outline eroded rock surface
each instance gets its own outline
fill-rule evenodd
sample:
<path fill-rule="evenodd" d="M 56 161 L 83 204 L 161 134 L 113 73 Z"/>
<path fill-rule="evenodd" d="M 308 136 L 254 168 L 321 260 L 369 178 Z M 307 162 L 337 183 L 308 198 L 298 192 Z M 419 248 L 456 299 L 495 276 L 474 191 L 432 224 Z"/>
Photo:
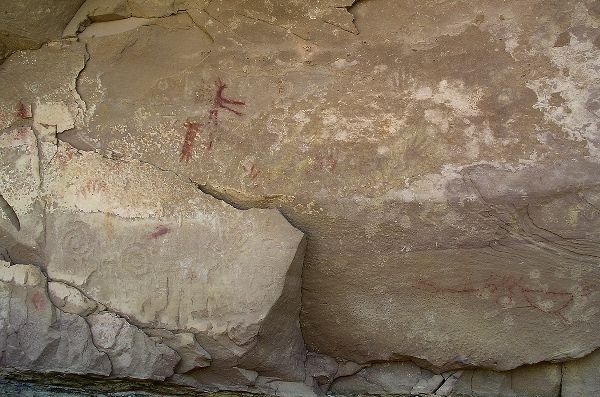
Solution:
<path fill-rule="evenodd" d="M 584 397 L 598 395 L 600 392 L 600 351 L 597 351 L 582 359 L 563 364 L 561 397 Z"/>
<path fill-rule="evenodd" d="M 561 395 L 561 385 L 562 377 L 560 365 L 552 364 L 540 364 L 533 366 L 524 366 L 508 372 L 499 372 L 480 370 L 466 370 L 462 375 L 454 387 L 451 395 L 462 396 L 501 397 L 552 397 L 565 396 L 564 391 Z"/>
<path fill-rule="evenodd" d="M 84 44 L 70 41 L 50 43 L 35 51 L 23 51 L 16 53 L 2 65 L 0 72 L 0 183 L 1 206 L 0 215 L 0 249 L 6 261 L 42 265 L 45 261 L 43 249 L 45 221 L 43 216 L 45 204 L 41 198 L 42 171 L 56 153 L 56 134 L 81 125 L 85 106 L 76 90 L 76 79 L 85 64 L 86 54 Z"/>
<path fill-rule="evenodd" d="M 46 279 L 37 267 L 29 265 L 17 265 L 11 266 L 5 262 L 0 262 L 0 366 L 25 370 L 48 371 L 85 374 L 107 375 L 111 374 L 111 363 L 108 356 L 97 349 L 93 342 L 90 330 L 84 318 L 58 310 L 51 303 L 48 297 L 46 287 Z"/>
<path fill-rule="evenodd" d="M 181 373 L 185 373 L 197 368 L 201 368 L 210 366 L 212 357 L 197 341 L 194 334 L 185 332 L 176 333 L 163 329 L 145 329 L 144 332 L 159 341 L 176 351 L 180 355 L 180 359 L 174 372 Z"/>
<path fill-rule="evenodd" d="M 84 317 L 94 312 L 98 308 L 98 304 L 94 301 L 90 299 L 77 289 L 69 285 L 59 282 L 53 282 L 48 282 L 48 292 L 50 300 L 56 307 L 65 312 L 76 314 Z"/>
<path fill-rule="evenodd" d="M 60 38 L 64 29 L 85 0 L 23 0 L 21 1 L 3 1 L 0 5 L 0 63 L 13 52 L 22 49 L 34 49 L 51 40 Z"/>
<path fill-rule="evenodd" d="M 310 237 L 305 262 L 302 325 L 309 350 L 361 363 L 410 357 L 438 371 L 476 365 L 505 371 L 526 363 L 581 357 L 599 346 L 597 299 L 598 213 L 595 90 L 600 49 L 594 45 L 599 19 L 588 1 L 571 1 L 542 5 L 485 1 L 473 7 L 464 2 L 431 3 L 375 0 L 356 3 L 350 10 L 357 30 L 329 17 L 332 3 L 277 6 L 226 0 L 187 6 L 187 11 L 118 34 L 84 38 L 91 58 L 80 78 L 80 93 L 89 105 L 85 128 L 64 137 L 75 145 L 87 145 L 111 156 L 133 157 L 191 178 L 209 193 L 242 207 L 277 207 Z"/>
<path fill-rule="evenodd" d="M 249 368 L 260 367 L 268 371 L 303 377 L 303 344 L 297 317 L 300 304 L 300 276 L 304 237 L 275 210 L 256 210 L 240 211 L 199 191 L 192 183 L 176 175 L 136 161 L 115 161 L 90 153 L 80 153 L 65 145 L 61 145 L 46 175 L 48 276 L 74 286 L 111 310 L 124 315 L 137 325 L 144 327 L 156 327 L 204 334 L 210 337 L 222 336 L 235 346 L 236 360 L 243 360 Z"/>
<path fill-rule="evenodd" d="M 375 364 L 367 368 L 363 369 L 354 375 L 337 379 L 332 386 L 332 391 L 337 394 L 345 395 L 362 394 L 408 394 L 423 380 L 427 380 L 433 375 L 429 371 L 423 370 L 411 362 L 404 362 L 400 363 Z"/>
<path fill-rule="evenodd" d="M 294 381 L 304 379 L 305 349 L 299 324 L 301 274 L 305 243 L 302 233 L 291 226 L 278 211 L 261 209 L 242 211 L 204 193 L 188 178 L 137 160 L 112 158 L 78 150 L 58 140 L 57 135 L 83 127 L 88 106 L 79 96 L 77 79 L 88 58 L 85 45 L 72 39 L 43 46 L 40 50 L 15 53 L 2 67 L 0 79 L 7 88 L 0 95 L 0 150 L 2 209 L 0 243 L 2 257 L 12 263 L 22 263 L 31 258 L 50 278 L 49 291 L 54 308 L 88 318 L 97 338 L 115 331 L 115 339 L 101 345 L 115 363 L 111 375 L 157 379 L 169 377 L 176 371 L 186 375 L 191 383 L 203 385 L 202 380 L 187 373 L 212 365 L 223 370 L 258 374 L 253 370 Z M 140 329 L 162 328 L 171 337 L 147 336 Z M 165 351 L 154 352 L 152 344 L 158 344 Z M 60 58 L 60 62 L 51 64 L 52 57 Z"/>
<path fill-rule="evenodd" d="M 199 1 L 89 1 L 58 6 L 55 21 L 23 35 L 35 50 L 14 52 L 0 67 L 0 260 L 37 265 L 48 277 L 47 310 L 80 326 L 85 316 L 98 342 L 96 353 L 115 361 L 107 372 L 84 363 L 65 370 L 167 380 L 207 390 L 227 389 L 266 392 L 283 396 L 311 395 L 327 392 L 553 396 L 561 391 L 561 362 L 582 358 L 600 347 L 599 320 L 600 162 L 599 115 L 600 10 L 593 0 L 508 2 L 502 1 L 324 0 L 315 2 L 227 0 Z M 563 375 L 563 394 L 584 395 L 594 388 L 585 359 L 573 362 L 569 380 Z M 58 365 L 52 355 L 42 355 L 44 364 L 19 356 L 23 366 L 42 371 Z M 26 45 L 3 46 L 6 54 Z"/>
<path fill-rule="evenodd" d="M 180 360 L 180 356 L 173 350 L 163 344 L 155 342 L 143 332 L 130 324 L 125 320 L 111 313 L 104 312 L 91 315 L 87 318 L 95 344 L 99 350 L 106 353 L 112 365 L 112 375 L 116 376 L 149 379 L 163 380 L 167 377 L 173 375 L 175 367 Z"/>

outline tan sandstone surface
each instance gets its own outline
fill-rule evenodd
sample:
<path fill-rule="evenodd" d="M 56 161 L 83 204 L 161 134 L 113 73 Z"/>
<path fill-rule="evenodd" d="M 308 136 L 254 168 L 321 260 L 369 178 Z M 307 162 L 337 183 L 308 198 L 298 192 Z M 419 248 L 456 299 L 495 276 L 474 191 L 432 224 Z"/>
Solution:
<path fill-rule="evenodd" d="M 60 24 L 63 38 L 8 56 L 0 68 L 0 260 L 37 266 L 48 281 L 47 298 L 57 312 L 86 319 L 95 351 L 112 359 L 111 375 L 170 380 L 190 386 L 263 391 L 284 395 L 319 393 L 428 393 L 483 396 L 580 396 L 597 387 L 588 362 L 600 345 L 599 237 L 600 233 L 600 8 L 597 1 L 435 1 L 391 0 L 249 1 L 245 0 L 87 1 Z M 129 364 L 141 352 L 151 352 L 138 368 Z M 121 328 L 120 341 L 108 334 Z M 122 357 L 124 345 L 134 357 Z"/>

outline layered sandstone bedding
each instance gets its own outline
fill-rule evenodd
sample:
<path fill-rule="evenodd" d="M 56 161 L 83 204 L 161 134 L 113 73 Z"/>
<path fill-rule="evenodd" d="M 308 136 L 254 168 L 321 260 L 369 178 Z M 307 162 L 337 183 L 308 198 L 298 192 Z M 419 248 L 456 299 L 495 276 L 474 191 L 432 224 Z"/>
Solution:
<path fill-rule="evenodd" d="M 334 394 L 420 394 L 480 396 L 594 396 L 600 394 L 600 243 L 600 2 L 591 0 L 548 1 L 284 0 L 45 0 L 0 3 L 0 268 L 0 367 L 14 372 L 60 373 L 159 381 L 204 390 L 230 390 L 291 396 Z"/>

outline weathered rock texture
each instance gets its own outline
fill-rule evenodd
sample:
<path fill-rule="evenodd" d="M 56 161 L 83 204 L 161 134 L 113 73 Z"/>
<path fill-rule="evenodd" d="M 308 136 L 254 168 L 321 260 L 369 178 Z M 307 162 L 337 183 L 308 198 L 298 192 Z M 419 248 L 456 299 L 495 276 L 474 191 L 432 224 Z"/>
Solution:
<path fill-rule="evenodd" d="M 97 347 L 114 361 L 111 375 L 162 378 L 196 387 L 260 391 L 284 395 L 319 393 L 422 393 L 480 395 L 557 395 L 562 387 L 564 395 L 594 388 L 577 377 L 589 375 L 583 358 L 600 347 L 599 271 L 600 211 L 600 6 L 593 0 L 507 2 L 503 1 L 325 0 L 311 2 L 223 0 L 202 1 L 90 0 L 64 10 L 26 35 L 18 32 L 20 16 L 9 16 L 8 36 L 34 37 L 39 49 L 15 52 L 0 67 L 0 255 L 6 262 L 37 265 L 48 277 L 52 309 L 84 318 L 107 332 L 119 327 L 128 334 Z M 126 364 L 146 350 L 153 352 L 135 368 Z M 569 384 L 563 378 L 573 364 Z"/>
<path fill-rule="evenodd" d="M 568 397 L 577 397 L 592 396 L 600 394 L 600 350 L 583 359 L 572 362 L 568 362 L 563 365 L 562 390 L 561 396 Z"/>
<path fill-rule="evenodd" d="M 43 284 L 45 309 L 59 314 L 57 324 L 82 324 L 90 346 L 104 361 L 103 370 L 70 362 L 70 349 L 52 350 L 57 343 L 67 344 L 69 334 L 58 340 L 49 329 L 55 319 L 44 319 L 50 324 L 38 331 L 40 339 L 54 337 L 44 344 L 31 341 L 20 347 L 26 353 L 29 349 L 50 350 L 54 356 L 12 359 L 20 351 L 10 338 L 3 366 L 36 370 L 87 373 L 161 380 L 180 373 L 182 382 L 208 388 L 217 386 L 205 372 L 246 371 L 303 382 L 305 350 L 299 323 L 301 273 L 305 243 L 302 233 L 291 226 L 277 210 L 239 210 L 202 192 L 189 178 L 138 160 L 110 158 L 79 150 L 57 139 L 57 134 L 84 127 L 88 105 L 79 96 L 77 79 L 89 58 L 84 44 L 70 39 L 45 45 L 40 50 L 15 53 L 2 65 L 1 124 L 0 146 L 2 210 L 0 242 L 2 258 L 10 263 L 35 263 L 51 281 Z M 10 337 L 23 320 L 8 314 L 4 324 Z M 26 298 L 16 302 L 6 308 L 28 305 Z"/>
<path fill-rule="evenodd" d="M 90 325 L 91 332 L 96 345 L 100 351 L 105 352 L 108 356 L 112 365 L 112 375 L 116 376 L 163 380 L 168 377 L 173 375 L 175 365 L 179 362 L 180 358 L 176 352 L 163 344 L 154 342 L 142 331 L 131 325 L 125 320 L 111 313 L 102 312 L 98 314 L 90 315 L 87 320 Z"/>
<path fill-rule="evenodd" d="M 89 327 L 82 317 L 60 311 L 51 304 L 46 291 L 46 279 L 37 267 L 29 265 L 18 265 L 10 266 L 5 262 L 0 262 L 0 366 L 20 369 L 42 371 L 54 371 L 74 373 L 88 373 L 108 376 L 111 372 L 111 363 L 108 357 L 95 347 Z"/>
<path fill-rule="evenodd" d="M 47 41 L 60 38 L 65 28 L 85 0 L 24 0 L 20 1 L 3 1 L 0 7 L 0 63 L 13 52 L 20 49 L 33 49 L 38 48 Z"/>

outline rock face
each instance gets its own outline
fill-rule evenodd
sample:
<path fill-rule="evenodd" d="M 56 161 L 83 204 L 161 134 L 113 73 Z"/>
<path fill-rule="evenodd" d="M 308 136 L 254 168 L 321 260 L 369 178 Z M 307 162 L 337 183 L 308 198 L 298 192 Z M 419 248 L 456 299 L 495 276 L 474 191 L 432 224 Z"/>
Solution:
<path fill-rule="evenodd" d="M 46 291 L 46 279 L 37 267 L 29 265 L 18 265 L 10 266 L 5 262 L 0 262 L 0 366 L 19 369 L 42 371 L 54 371 L 84 374 L 109 375 L 111 371 L 111 363 L 108 356 L 97 349 L 93 342 L 89 327 L 82 317 L 60 311 L 51 304 Z"/>
<path fill-rule="evenodd" d="M 375 0 L 357 2 L 351 9 L 358 35 L 349 20 L 332 15 L 334 4 L 265 6 L 236 1 L 214 1 L 204 8 L 189 3 L 185 12 L 116 34 L 84 38 L 91 57 L 79 79 L 80 94 L 89 106 L 84 130 L 66 132 L 65 139 L 77 146 L 95 148 L 108 155 L 135 158 L 189 177 L 210 193 L 240 207 L 277 207 L 296 225 L 310 235 L 303 275 L 303 332 L 310 350 L 358 362 L 412 358 L 437 371 L 475 365 L 504 371 L 526 363 L 582 357 L 600 345 L 599 333 L 593 332 L 598 320 L 595 258 L 598 254 L 598 164 L 594 96 L 600 50 L 592 43 L 598 22 L 593 6 L 583 1 L 568 1 L 546 7 L 487 0 L 471 8 L 461 2 L 431 3 Z"/>
<path fill-rule="evenodd" d="M 409 394 L 421 381 L 434 374 L 421 373 L 424 371 L 410 361 L 403 363 L 376 364 L 360 371 L 354 375 L 337 379 L 333 385 L 332 391 L 343 395 L 352 394 Z"/>
<path fill-rule="evenodd" d="M 60 282 L 50 282 L 48 285 L 48 291 L 49 297 L 53 305 L 65 312 L 76 314 L 84 317 L 94 312 L 98 307 L 97 303 L 86 296 L 80 291 L 75 288 Z"/>
<path fill-rule="evenodd" d="M 116 376 L 163 380 L 173 374 L 175 365 L 179 362 L 180 358 L 176 352 L 165 345 L 153 341 L 143 332 L 112 313 L 103 312 L 98 314 L 90 315 L 87 320 L 89 324 L 94 341 L 99 350 L 107 354 L 112 365 L 112 375 Z"/>
<path fill-rule="evenodd" d="M 144 331 L 177 352 L 180 357 L 175 372 L 183 374 L 197 368 L 201 368 L 210 366 L 212 358 L 210 354 L 200 346 L 192 333 L 179 333 L 175 334 L 167 330 L 161 329 L 148 329 Z"/>
<path fill-rule="evenodd" d="M 563 369 L 561 397 L 583 397 L 592 396 L 600 394 L 600 351 L 597 351 L 582 359 L 564 364 Z"/>
<path fill-rule="evenodd" d="M 30 262 L 39 266 L 51 281 L 43 291 L 49 306 L 64 318 L 82 323 L 95 350 L 109 364 L 104 372 L 57 363 L 61 358 L 43 361 L 44 368 L 28 361 L 7 361 L 4 365 L 37 370 L 95 373 L 112 376 L 162 380 L 177 373 L 184 376 L 180 381 L 211 389 L 215 387 L 204 368 L 219 374 L 229 371 L 252 374 L 247 385 L 251 386 L 258 375 L 255 370 L 291 381 L 304 381 L 305 349 L 299 323 L 301 273 L 305 243 L 303 233 L 292 227 L 278 211 L 270 209 L 239 210 L 202 192 L 190 179 L 137 160 L 113 158 L 80 151 L 56 138 L 59 133 L 83 127 L 88 107 L 78 94 L 76 80 L 88 59 L 86 46 L 72 39 L 46 45 L 37 51 L 19 52 L 3 63 L 0 79 L 7 88 L 1 92 L 0 179 L 1 204 L 0 243 L 2 258 L 13 264 Z M 39 348 L 34 342 L 21 349 Z M 151 333 L 151 329 L 162 329 L 161 335 Z M 58 63 L 49 61 L 56 56 Z"/>
<path fill-rule="evenodd" d="M 233 346 L 236 360 L 242 360 L 247 368 L 258 368 L 303 379 L 304 348 L 298 322 L 300 272 L 303 250 L 303 234 L 290 226 L 280 214 L 273 210 L 256 210 L 240 211 L 199 191 L 193 184 L 173 174 L 136 161 L 131 162 L 108 160 L 92 153 L 81 153 L 61 144 L 45 175 L 46 186 L 47 220 L 46 251 L 48 255 L 47 271 L 50 278 L 76 287 L 93 300 L 126 317 L 137 326 L 203 334 L 210 338 L 223 337 Z"/>
<path fill-rule="evenodd" d="M 45 11 L 21 23 L 28 2 L 0 6 L 4 49 L 9 56 L 0 67 L 0 259 L 39 272 L 47 312 L 36 335 L 52 334 L 51 349 L 30 341 L 19 348 L 47 351 L 39 361 L 13 347 L 2 354 L 24 368 L 164 380 L 208 390 L 224 389 L 265 392 L 285 396 L 325 393 L 391 393 L 490 396 L 579 395 L 594 394 L 590 356 L 574 362 L 600 348 L 599 269 L 600 243 L 600 8 L 591 0 L 508 2 L 504 1 L 324 0 L 318 2 L 222 0 L 205 1 L 79 0 L 35 3 Z M 89 349 L 85 362 L 66 365 L 53 356 L 56 345 L 79 326 Z M 22 322 L 6 320 L 3 329 L 20 329 Z M 26 288 L 7 280 L 7 292 Z"/>
<path fill-rule="evenodd" d="M 47 41 L 60 38 L 64 29 L 85 0 L 24 0 L 22 1 L 6 1 L 2 3 L 0 17 L 0 63 L 13 52 L 20 49 L 33 49 L 38 48 Z"/>
<path fill-rule="evenodd" d="M 526 366 L 507 372 L 502 373 L 482 370 L 468 370 L 464 372 L 456 384 L 453 388 L 453 395 L 462 396 L 500 397 L 552 397 L 565 396 L 564 391 L 562 395 L 561 392 L 561 373 L 561 366 L 553 364 L 542 364 L 534 366 Z"/>

